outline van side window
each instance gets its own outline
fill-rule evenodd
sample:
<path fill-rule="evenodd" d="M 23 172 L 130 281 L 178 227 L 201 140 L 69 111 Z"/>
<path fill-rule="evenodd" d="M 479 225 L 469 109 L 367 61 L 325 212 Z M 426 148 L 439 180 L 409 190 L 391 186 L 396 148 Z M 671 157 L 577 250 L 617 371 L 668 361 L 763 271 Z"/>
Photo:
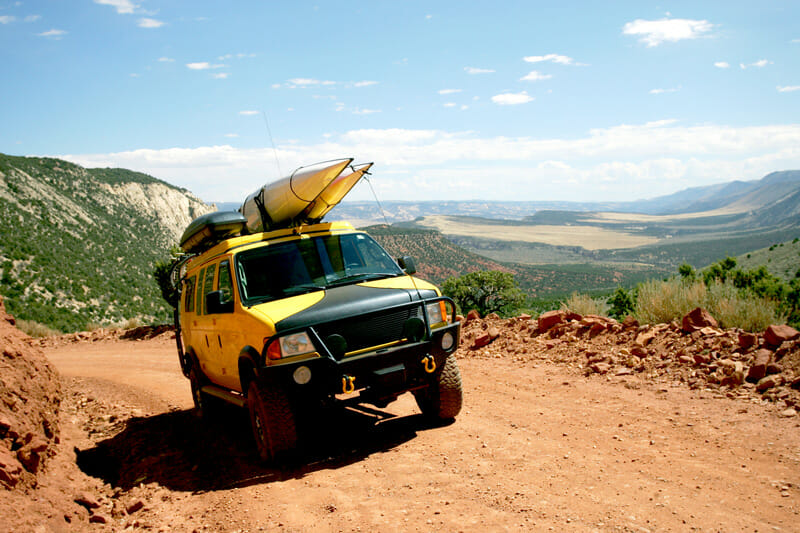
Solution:
<path fill-rule="evenodd" d="M 189 278 L 184 281 L 184 294 L 185 292 L 184 311 L 187 312 L 193 312 L 195 304 L 194 297 L 195 299 L 195 293 L 196 277 L 194 276 Z"/>
<path fill-rule="evenodd" d="M 222 292 L 222 299 L 221 303 L 233 302 L 233 289 L 231 272 L 230 267 L 230 261 L 226 259 L 220 263 L 219 267 L 218 284 L 218 290 Z"/>
<path fill-rule="evenodd" d="M 213 288 L 214 276 L 216 268 L 216 265 L 211 265 L 205 270 L 203 282 L 203 290 L 202 294 L 203 306 L 203 314 L 208 314 L 208 311 L 206 303 L 206 295 L 214 290 Z"/>

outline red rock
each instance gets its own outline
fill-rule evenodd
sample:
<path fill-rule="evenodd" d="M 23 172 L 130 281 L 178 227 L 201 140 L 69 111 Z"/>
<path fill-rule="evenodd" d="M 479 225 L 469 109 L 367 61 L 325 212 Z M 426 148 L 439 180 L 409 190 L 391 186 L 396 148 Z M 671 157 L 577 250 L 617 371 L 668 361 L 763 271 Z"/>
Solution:
<path fill-rule="evenodd" d="M 465 322 L 465 317 L 462 315 L 456 315 L 456 322 L 461 322 L 463 325 Z"/>
<path fill-rule="evenodd" d="M 97 513 L 95 514 L 91 514 L 93 515 L 89 518 L 89 522 L 92 523 L 104 524 L 108 523 L 110 519 L 108 517 L 101 513 Z"/>
<path fill-rule="evenodd" d="M 610 370 L 611 366 L 609 363 L 601 362 L 593 364 L 589 367 L 595 372 L 601 374 L 606 374 Z"/>
<path fill-rule="evenodd" d="M 709 353 L 697 353 L 693 355 L 694 362 L 699 365 L 703 364 L 707 364 L 711 361 L 711 357 Z"/>
<path fill-rule="evenodd" d="M 636 345 L 643 347 L 647 345 L 656 337 L 656 332 L 651 329 L 646 331 L 639 333 L 634 341 Z"/>
<path fill-rule="evenodd" d="M 145 504 L 144 504 L 143 500 L 139 499 L 129 504 L 126 508 L 127 515 L 133 514 L 144 508 Z"/>
<path fill-rule="evenodd" d="M 629 315 L 624 318 L 622 324 L 626 329 L 631 328 L 638 328 L 639 324 L 639 322 L 633 317 Z"/>
<path fill-rule="evenodd" d="M 473 342 L 472 348 L 475 349 L 480 348 L 486 346 L 491 343 L 492 339 L 488 333 L 483 333 L 478 335 Z"/>
<path fill-rule="evenodd" d="M 477 310 L 473 309 L 468 312 L 466 319 L 466 323 L 468 323 L 474 320 L 480 320 L 481 316 Z"/>
<path fill-rule="evenodd" d="M 633 346 L 631 349 L 631 354 L 636 356 L 640 358 L 644 358 L 648 356 L 649 352 L 642 346 Z"/>
<path fill-rule="evenodd" d="M 487 332 L 491 340 L 493 340 L 499 337 L 500 336 L 500 332 L 498 328 L 493 326 L 487 330 Z"/>
<path fill-rule="evenodd" d="M 706 327 L 718 328 L 719 326 L 716 320 L 708 311 L 699 307 L 690 312 L 682 318 L 682 331 L 686 333 L 691 333 Z"/>
<path fill-rule="evenodd" d="M 766 376 L 766 369 L 772 358 L 772 352 L 765 349 L 760 349 L 755 353 L 754 360 L 748 371 L 746 379 L 752 382 L 757 382 Z"/>
<path fill-rule="evenodd" d="M 531 315 L 527 314 L 521 314 L 518 318 L 521 320 L 526 321 L 531 319 Z"/>
<path fill-rule="evenodd" d="M 88 509 L 95 509 L 99 508 L 101 504 L 95 496 L 87 492 L 82 492 L 74 497 L 74 501 L 79 504 Z"/>
<path fill-rule="evenodd" d="M 758 336 L 755 334 L 747 332 L 740 332 L 738 339 L 738 343 L 739 347 L 745 350 L 757 344 L 758 340 Z"/>
<path fill-rule="evenodd" d="M 17 451 L 17 458 L 28 471 L 35 474 L 39 469 L 43 457 L 49 445 L 45 440 L 39 437 L 33 437 L 30 441 Z"/>
<path fill-rule="evenodd" d="M 22 474 L 22 467 L 18 461 L 9 450 L 2 446 L 0 446 L 0 485 L 9 488 L 13 487 L 18 484 L 19 481 Z"/>
<path fill-rule="evenodd" d="M 556 310 L 552 311 L 549 311 L 542 314 L 538 317 L 538 329 L 541 333 L 549 330 L 555 326 L 565 322 L 565 314 L 563 311 Z"/>
<path fill-rule="evenodd" d="M 488 314 L 487 314 L 485 318 L 493 320 L 496 320 L 500 318 L 498 314 L 493 312 Z"/>
<path fill-rule="evenodd" d="M 764 333 L 764 338 L 766 343 L 772 346 L 780 346 L 783 342 L 796 339 L 800 336 L 800 332 L 788 325 L 770 325 Z"/>
<path fill-rule="evenodd" d="M 782 375 L 775 375 L 767 376 L 758 381 L 756 388 L 757 391 L 762 392 L 771 388 L 781 385 L 783 381 Z"/>

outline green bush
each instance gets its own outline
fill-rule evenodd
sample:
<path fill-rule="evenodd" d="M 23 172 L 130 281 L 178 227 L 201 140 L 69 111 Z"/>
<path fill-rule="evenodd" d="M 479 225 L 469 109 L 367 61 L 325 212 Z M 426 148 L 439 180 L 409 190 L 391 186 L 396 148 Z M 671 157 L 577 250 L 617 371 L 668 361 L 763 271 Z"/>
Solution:
<path fill-rule="evenodd" d="M 518 313 L 527 298 L 524 293 L 517 285 L 512 274 L 498 271 L 478 271 L 461 276 L 448 278 L 442 285 L 442 292 L 453 299 L 462 313 L 474 309 L 483 316 L 494 311 L 502 316 L 511 316 Z"/>

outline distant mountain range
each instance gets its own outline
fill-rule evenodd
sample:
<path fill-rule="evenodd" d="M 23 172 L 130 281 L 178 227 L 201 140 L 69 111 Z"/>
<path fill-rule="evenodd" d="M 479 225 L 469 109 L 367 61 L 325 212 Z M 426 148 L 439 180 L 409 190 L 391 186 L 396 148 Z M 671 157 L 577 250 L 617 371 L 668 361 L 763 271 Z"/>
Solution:
<path fill-rule="evenodd" d="M 747 181 L 733 181 L 720 184 L 685 189 L 672 194 L 651 199 L 626 202 L 572 202 L 518 201 L 497 202 L 491 201 L 431 201 L 425 202 L 381 201 L 382 211 L 375 202 L 349 202 L 345 200 L 328 215 L 329 219 L 355 220 L 360 224 L 405 222 L 424 216 L 434 215 L 463 216 L 494 219 L 521 220 L 543 211 L 598 212 L 622 212 L 655 215 L 668 215 L 705 212 L 726 207 L 732 212 L 746 212 L 764 208 L 781 210 L 784 216 L 790 216 L 796 209 L 799 200 L 791 195 L 800 192 L 800 170 L 791 170 L 772 173 L 759 180 Z M 238 204 L 224 204 L 226 209 L 238 209 Z"/>

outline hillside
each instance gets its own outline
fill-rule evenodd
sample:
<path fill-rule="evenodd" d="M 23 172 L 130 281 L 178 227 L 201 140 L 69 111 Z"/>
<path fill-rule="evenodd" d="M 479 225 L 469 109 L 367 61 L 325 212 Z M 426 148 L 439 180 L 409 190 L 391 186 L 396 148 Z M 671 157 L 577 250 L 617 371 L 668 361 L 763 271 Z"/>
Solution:
<path fill-rule="evenodd" d="M 170 315 L 150 274 L 155 261 L 165 258 L 191 219 L 214 209 L 187 192 L 147 175 L 121 169 L 88 169 L 56 159 L 0 155 L 0 221 L 4 229 L 0 234 L 0 293 L 5 297 L 7 310 L 21 319 L 36 321 L 64 331 L 84 329 L 90 324 L 106 324 L 137 317 L 144 321 L 167 321 Z"/>

